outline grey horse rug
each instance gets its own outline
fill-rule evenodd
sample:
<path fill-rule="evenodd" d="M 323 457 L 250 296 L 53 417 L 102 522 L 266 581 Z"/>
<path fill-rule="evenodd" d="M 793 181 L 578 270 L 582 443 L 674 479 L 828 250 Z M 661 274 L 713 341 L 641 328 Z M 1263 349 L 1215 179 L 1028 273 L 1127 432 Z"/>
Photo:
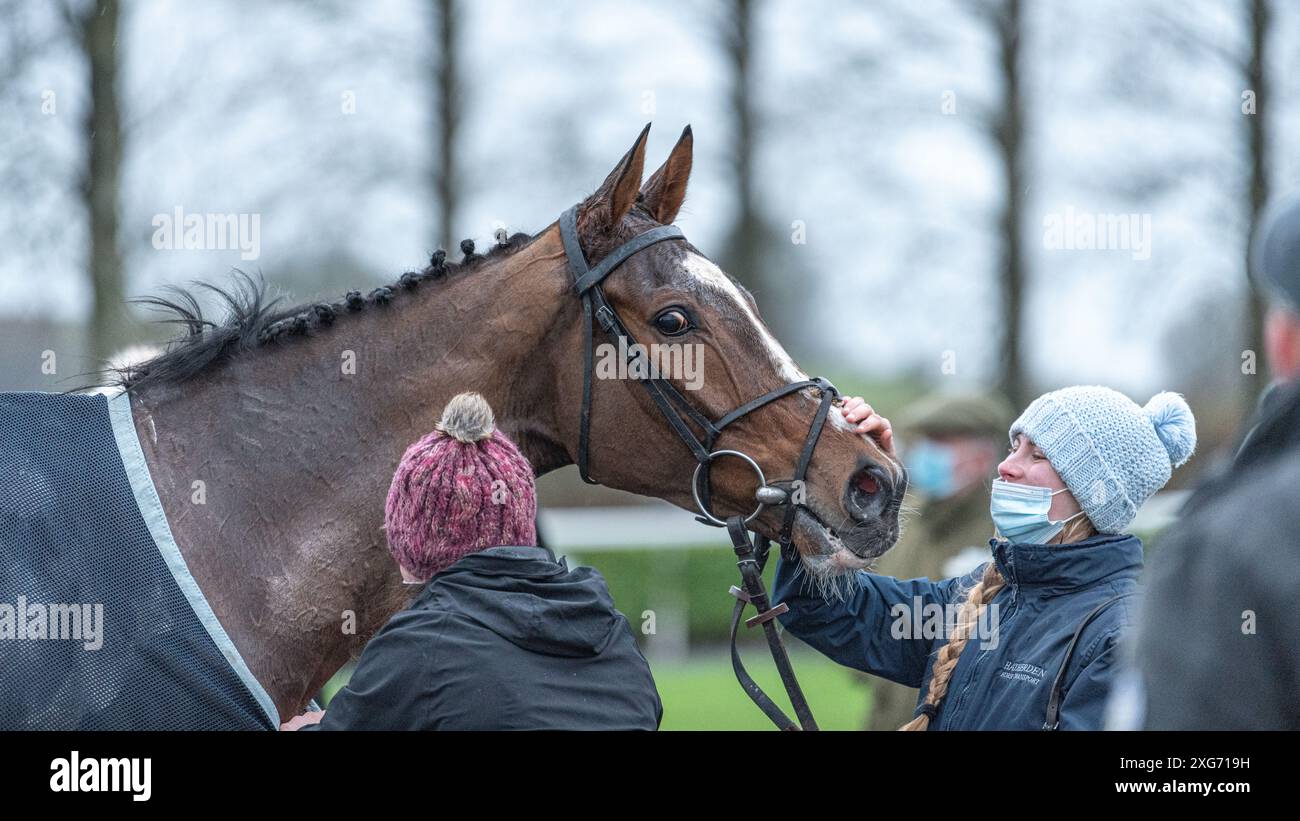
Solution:
<path fill-rule="evenodd" d="M 129 395 L 0 393 L 0 729 L 278 729 L 279 719 L 273 703 L 251 673 L 213 613 L 178 550 L 148 470 L 132 421 Z"/>

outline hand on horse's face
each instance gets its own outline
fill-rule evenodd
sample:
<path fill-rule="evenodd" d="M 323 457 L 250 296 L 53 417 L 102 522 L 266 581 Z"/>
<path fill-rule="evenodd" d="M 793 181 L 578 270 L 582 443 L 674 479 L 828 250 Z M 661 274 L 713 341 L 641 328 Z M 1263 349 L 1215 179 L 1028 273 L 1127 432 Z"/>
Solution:
<path fill-rule="evenodd" d="M 841 409 L 847 421 L 857 424 L 856 432 L 873 436 L 888 455 L 894 456 L 894 447 L 890 422 L 884 417 L 876 413 L 871 406 L 860 397 L 845 397 Z"/>

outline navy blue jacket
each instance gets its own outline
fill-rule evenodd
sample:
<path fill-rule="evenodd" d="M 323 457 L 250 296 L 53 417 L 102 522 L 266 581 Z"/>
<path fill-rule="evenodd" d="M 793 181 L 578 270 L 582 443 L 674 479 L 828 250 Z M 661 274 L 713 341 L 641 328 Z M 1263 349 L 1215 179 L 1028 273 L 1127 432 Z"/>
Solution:
<path fill-rule="evenodd" d="M 468 555 L 432 578 L 408 608 L 395 615 L 368 643 L 348 684 L 331 700 L 319 730 L 656 730 L 662 717 L 662 706 L 649 666 L 637 646 L 627 619 L 615 608 L 602 575 L 590 567 L 569 568 L 544 547 L 493 547 Z"/>
<path fill-rule="evenodd" d="M 1107 535 L 1065 545 L 1017 544 L 991 539 L 993 558 L 1007 583 L 992 600 L 981 631 L 969 638 L 930 729 L 1042 729 L 1051 686 L 1077 627 L 1097 605 L 1117 595 L 1136 593 L 1143 560 L 1142 543 L 1132 535 Z M 850 595 L 841 600 L 825 600 L 812 590 L 804 569 L 782 559 L 777 567 L 772 599 L 788 604 L 790 611 L 778 618 L 787 631 L 840 663 L 915 688 L 925 697 L 937 652 L 947 641 L 947 630 L 936 629 L 940 619 L 951 625 L 962 588 L 968 592 L 982 576 L 987 562 L 967 576 L 936 581 L 923 578 L 906 580 L 856 571 Z M 1102 729 L 1106 699 L 1121 651 L 1116 646 L 1138 612 L 1139 598 L 1131 595 L 1105 608 L 1081 634 L 1064 679 L 1060 729 Z"/>

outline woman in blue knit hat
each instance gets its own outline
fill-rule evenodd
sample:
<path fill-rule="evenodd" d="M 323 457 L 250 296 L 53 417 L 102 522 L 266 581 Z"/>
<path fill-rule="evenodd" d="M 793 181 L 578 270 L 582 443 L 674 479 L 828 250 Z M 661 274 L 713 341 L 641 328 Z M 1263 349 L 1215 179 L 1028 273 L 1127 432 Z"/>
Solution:
<path fill-rule="evenodd" d="M 841 663 L 921 690 L 915 718 L 900 729 L 1101 729 L 1107 694 L 1119 659 L 1118 642 L 1132 623 L 1144 553 L 1140 540 L 1125 532 L 1139 509 L 1193 453 L 1196 439 L 1193 415 L 1181 395 L 1163 392 L 1141 407 L 1116 390 L 1096 386 L 1077 386 L 1050 392 L 1034 401 L 1009 428 L 1010 449 L 991 485 L 992 559 L 963 578 L 904 580 L 858 571 L 847 595 L 828 599 L 809 590 L 800 564 L 782 558 L 777 567 L 773 598 L 790 606 L 780 620 L 787 630 Z M 844 401 L 845 418 L 892 450 L 890 423 L 857 397 Z"/>

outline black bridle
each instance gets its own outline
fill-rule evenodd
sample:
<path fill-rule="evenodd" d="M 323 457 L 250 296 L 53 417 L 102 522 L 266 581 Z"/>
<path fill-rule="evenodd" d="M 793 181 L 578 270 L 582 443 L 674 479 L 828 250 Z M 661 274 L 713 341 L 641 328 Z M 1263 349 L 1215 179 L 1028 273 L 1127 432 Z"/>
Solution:
<path fill-rule="evenodd" d="M 756 546 L 751 543 L 745 527 L 767 506 L 787 505 L 778 541 L 784 557 L 796 559 L 790 543 L 798 504 L 795 491 L 803 486 L 812 455 L 838 391 L 830 382 L 820 377 L 791 383 L 761 395 L 713 421 L 696 410 L 668 380 L 659 376 L 638 379 L 667 421 L 698 461 L 692 480 L 692 494 L 701 514 L 696 520 L 728 529 L 736 553 L 744 587 L 730 589 L 737 599 L 731 626 L 732 663 L 741 685 L 765 714 L 782 729 L 817 729 L 776 629 L 774 618 L 789 609 L 783 604 L 771 608 L 760 576 L 768 554 L 769 540 L 759 535 Z M 589 473 L 589 437 L 593 373 L 593 318 L 615 345 L 623 337 L 629 351 L 637 342 L 604 295 L 601 282 L 630 256 L 656 243 L 685 237 L 676 226 L 655 226 L 618 247 L 593 267 L 589 267 L 578 238 L 576 205 L 561 214 L 559 227 L 576 295 L 583 305 L 584 371 L 577 463 L 583 481 L 596 485 Z M 791 480 L 769 484 L 757 463 L 742 451 L 713 449 L 724 428 L 771 403 L 805 389 L 818 391 L 820 399 Z M 747 627 L 762 626 L 800 724 L 796 726 L 760 689 L 741 664 L 734 642 L 745 603 L 752 603 L 760 612 L 746 621 Z M 723 521 L 711 511 L 710 476 L 712 461 L 726 454 L 746 461 L 759 477 L 755 511 L 747 517 L 733 516 Z"/>

